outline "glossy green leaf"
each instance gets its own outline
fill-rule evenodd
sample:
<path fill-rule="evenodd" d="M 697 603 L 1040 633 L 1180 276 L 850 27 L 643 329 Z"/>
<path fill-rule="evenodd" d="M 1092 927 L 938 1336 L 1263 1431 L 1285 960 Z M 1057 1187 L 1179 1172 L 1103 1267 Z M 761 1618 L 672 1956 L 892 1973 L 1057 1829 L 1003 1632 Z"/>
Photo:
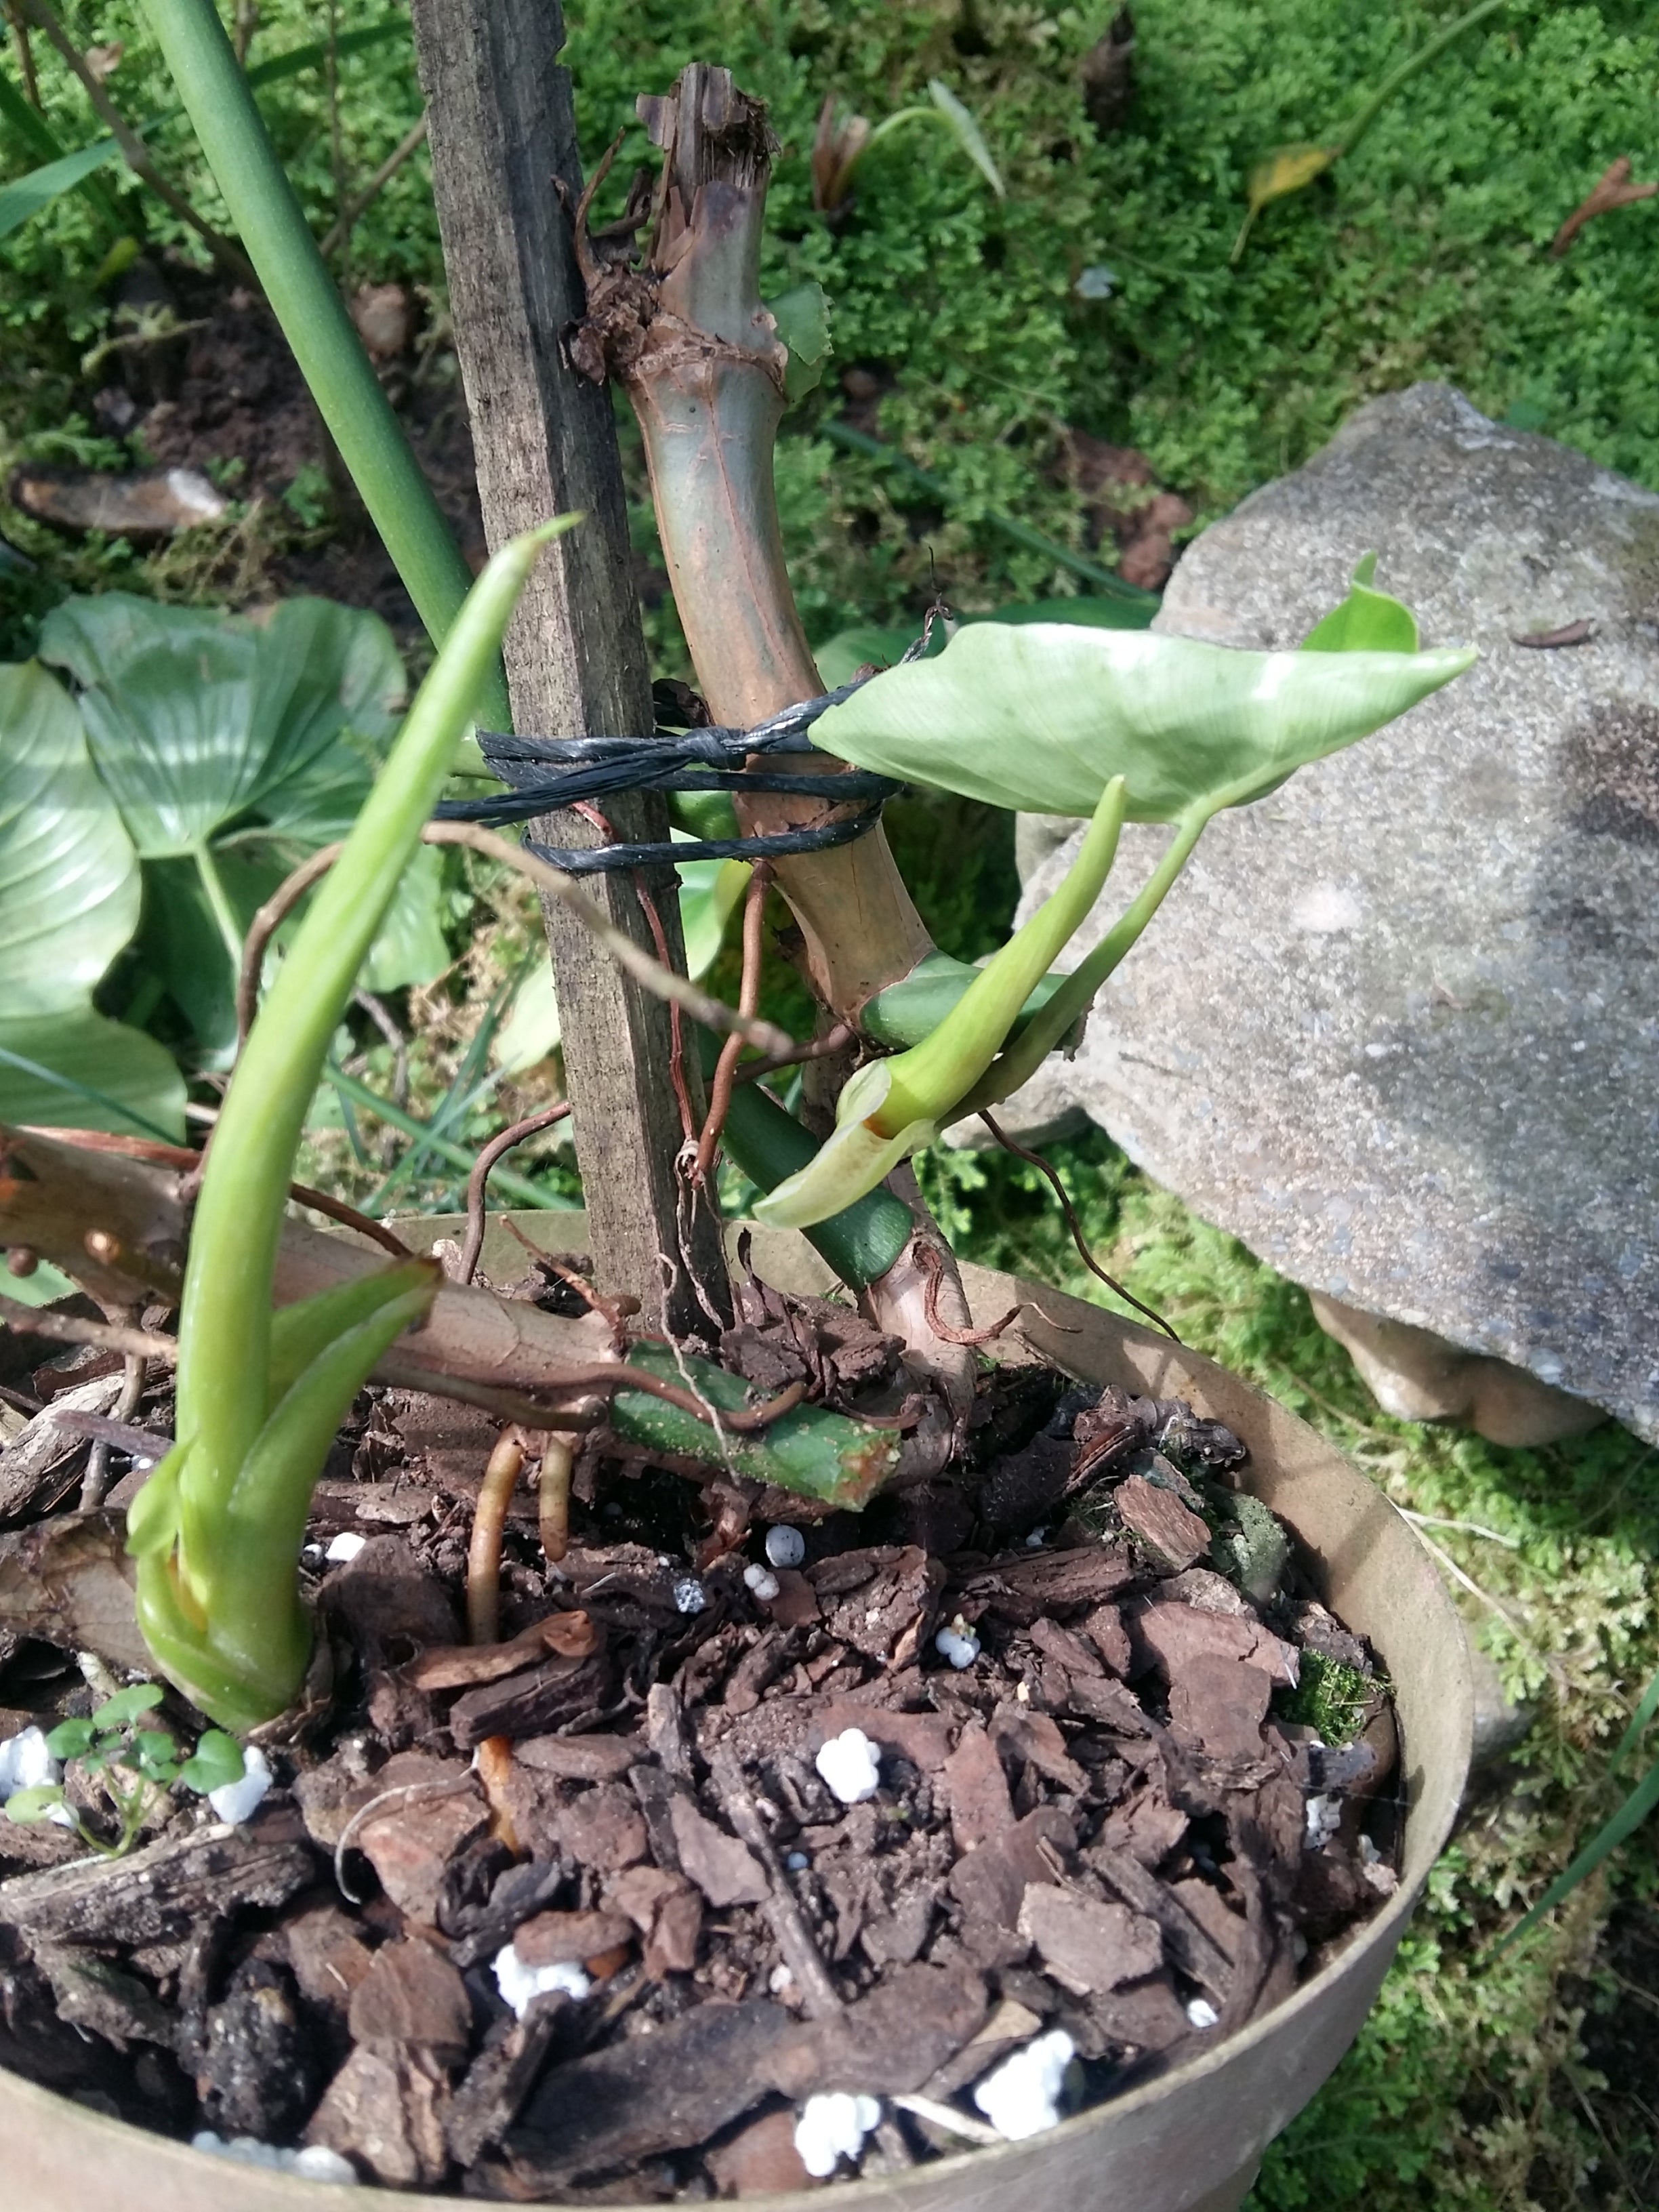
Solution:
<path fill-rule="evenodd" d="M 439 848 L 422 844 L 399 878 L 397 888 L 362 969 L 362 982 L 371 992 L 382 993 L 430 982 L 450 967 L 452 956 L 441 927 L 442 857 Z"/>
<path fill-rule="evenodd" d="M 377 617 L 315 599 L 284 602 L 262 623 L 110 593 L 67 601 L 51 613 L 42 629 L 41 658 L 67 668 L 82 687 L 81 707 L 94 760 L 143 858 L 186 854 L 244 817 L 282 813 L 283 787 L 301 779 L 349 728 L 377 741 L 386 737 L 403 695 L 403 672 L 389 634 Z"/>
<path fill-rule="evenodd" d="M 58 1724 L 46 1737 L 46 1749 L 55 1759 L 64 1760 L 82 1757 L 90 1747 L 96 1732 L 93 1722 L 86 1718 L 71 1718 Z"/>
<path fill-rule="evenodd" d="M 1418 626 L 1412 612 L 1401 601 L 1372 588 L 1377 557 L 1374 552 L 1364 555 L 1356 568 L 1347 597 L 1327 614 L 1303 641 L 1301 650 L 1325 652 L 1376 651 L 1415 653 L 1419 647 Z"/>
<path fill-rule="evenodd" d="M 152 1710 L 162 1703 L 165 1694 L 163 1687 L 157 1683 L 147 1682 L 133 1685 L 117 1692 L 96 1709 L 91 1717 L 94 1728 L 105 1729 L 124 1728 L 143 1713 Z"/>
<path fill-rule="evenodd" d="M 0 1121 L 146 1134 L 172 1143 L 184 1142 L 185 1085 L 170 1053 L 144 1033 L 85 1008 L 27 1020 L 0 1020 Z"/>
<path fill-rule="evenodd" d="M 93 768 L 80 715 L 63 686 L 37 662 L 0 667 L 0 1021 L 82 1010 L 111 962 L 131 936 L 139 915 L 140 888 L 137 858 L 118 813 Z"/>
<path fill-rule="evenodd" d="M 64 194 L 76 188 L 96 170 L 118 155 L 118 149 L 113 138 L 106 137 L 49 162 L 0 187 L 0 239 L 9 235 Z"/>
<path fill-rule="evenodd" d="M 178 1778 L 201 1796 L 242 1780 L 246 1771 L 245 1756 L 235 1739 L 222 1730 L 210 1729 L 204 1732 L 191 1757 L 182 1764 Z"/>
<path fill-rule="evenodd" d="M 1392 720 L 1474 663 L 1473 649 L 1452 648 L 1416 653 L 1246 653 L 1172 637 L 1042 623 L 1022 627 L 990 623 L 963 629 L 937 659 L 889 669 L 814 724 L 814 743 L 854 764 L 1012 809 L 1089 816 L 1114 775 L 1127 780 L 1129 819 L 1171 822 L 1197 805 L 1243 803 L 1273 790 L 1297 767 L 1340 749 Z"/>

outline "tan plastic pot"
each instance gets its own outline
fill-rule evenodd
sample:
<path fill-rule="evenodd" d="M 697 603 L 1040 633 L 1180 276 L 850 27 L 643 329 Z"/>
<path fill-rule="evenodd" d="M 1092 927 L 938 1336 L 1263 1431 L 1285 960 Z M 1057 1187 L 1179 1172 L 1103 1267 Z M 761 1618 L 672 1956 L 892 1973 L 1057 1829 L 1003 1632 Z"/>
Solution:
<path fill-rule="evenodd" d="M 976 1322 L 999 1317 L 1018 1297 L 1027 1303 L 1019 1333 L 1036 1352 L 1081 1379 L 1189 1399 L 1201 1413 L 1225 1421 L 1249 1445 L 1248 1485 L 1297 1532 L 1332 1609 L 1376 1645 L 1395 1686 L 1408 1810 L 1401 1888 L 1339 1956 L 1269 2015 L 1164 2077 L 1025 2142 L 945 2160 L 899 2178 L 838 2186 L 830 2200 L 846 2212 L 1018 2212 L 1048 2203 L 1074 2212 L 1235 2212 L 1253 2182 L 1263 2148 L 1310 2100 L 1353 2042 L 1457 1811 L 1471 1748 L 1472 1690 L 1464 1633 L 1428 1556 L 1406 1522 L 1332 1446 L 1301 1421 L 1206 1358 L 1079 1300 L 971 1267 L 963 1271 Z M 348 2192 L 216 2159 L 100 2116 L 9 2075 L 0 2073 L 5 2212 L 308 2212 L 328 2202 L 361 2212 L 453 2212 L 457 2197 L 358 2188 Z M 799 1238 L 757 1232 L 754 1256 L 759 1273 L 782 1287 L 812 1292 L 829 1287 L 822 1264 Z M 586 1231 L 581 1216 L 542 1213 L 514 1218 L 548 1249 L 580 1250 Z M 520 1273 L 521 1254 L 492 1223 L 487 1273 L 499 1237 L 501 1279 Z M 806 2212 L 806 2193 L 752 2200 L 763 2212 Z M 399 1224 L 432 1237 L 455 1233 L 455 1222 L 429 1218 Z"/>

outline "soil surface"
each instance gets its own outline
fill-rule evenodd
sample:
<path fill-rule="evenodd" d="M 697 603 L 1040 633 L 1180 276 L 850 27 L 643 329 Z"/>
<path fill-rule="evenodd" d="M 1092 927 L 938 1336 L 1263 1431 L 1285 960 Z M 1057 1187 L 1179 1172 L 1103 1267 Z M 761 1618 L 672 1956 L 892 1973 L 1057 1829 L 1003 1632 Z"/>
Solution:
<path fill-rule="evenodd" d="M 1242 1448 L 1188 1411 L 1012 1363 L 986 1369 L 957 1477 L 820 1518 L 801 1501 L 626 1459 L 602 1431 L 580 1460 L 569 1551 L 555 1568 L 539 1548 L 534 1490 L 521 1489 L 507 1522 L 496 1644 L 463 1641 L 469 1524 L 495 1427 L 467 1407 L 378 1387 L 363 1395 L 317 1494 L 306 1565 L 332 1686 L 264 1745 L 275 1784 L 251 1818 L 230 1826 L 181 1790 L 163 1796 L 131 1856 L 96 1860 L 64 1828 L 0 1826 L 0 2063 L 141 2125 L 337 2152 L 366 2179 L 530 2202 L 696 2200 L 805 2185 L 827 2115 L 847 2129 L 837 2174 L 892 2172 L 1022 2125 L 1009 2062 L 1048 2075 L 1019 2106 L 1037 2127 L 1170 2069 L 1285 1996 L 1396 1885 L 1394 1720 L 1371 1655 L 1318 1604 L 1280 1525 L 1237 1486 Z M 751 1283 L 726 1358 L 769 1390 L 799 1373 L 833 1399 L 878 1382 L 894 1351 L 842 1310 L 784 1299 Z M 0 1455 L 14 1524 L 0 1542 L 0 1596 L 62 1533 L 115 1550 L 128 1474 L 106 1514 L 69 1522 L 87 1445 L 49 1460 L 22 1431 Z M 0 1649 L 0 1736 L 90 1711 L 112 1686 L 109 1670 L 16 1625 Z M 56 1396 L 91 1407 L 103 1381 L 86 1356 L 5 1378 L 15 1411 Z M 69 1771 L 70 1794 L 94 1829 L 108 1818 L 97 1786 Z M 542 1268 L 517 1291 L 557 1303 L 568 1289 Z M 138 1419 L 160 1436 L 170 1410 L 156 1398 Z M 166 1717 L 184 1742 L 199 1724 L 179 1705 Z"/>

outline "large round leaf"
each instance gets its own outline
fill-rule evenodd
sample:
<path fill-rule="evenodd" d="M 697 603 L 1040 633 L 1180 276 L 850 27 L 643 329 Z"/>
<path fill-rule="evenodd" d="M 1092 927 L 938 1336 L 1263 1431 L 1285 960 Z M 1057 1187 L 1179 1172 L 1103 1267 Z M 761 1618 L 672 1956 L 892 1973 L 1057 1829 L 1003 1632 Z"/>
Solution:
<path fill-rule="evenodd" d="M 262 623 L 200 611 L 162 607 L 122 592 L 66 602 L 51 614 L 42 630 L 42 657 L 68 668 L 83 687 L 81 706 L 94 759 L 144 859 L 190 854 L 239 818 L 283 815 L 290 787 L 307 775 L 349 727 L 378 742 L 388 734 L 404 690 L 403 672 L 389 634 L 375 617 L 316 599 L 284 602 Z"/>
<path fill-rule="evenodd" d="M 61 685 L 35 662 L 0 668 L 0 1019 L 46 1015 L 81 1006 L 137 926 L 140 896 L 137 862 L 119 815 L 90 763 L 80 715 Z"/>
<path fill-rule="evenodd" d="M 1340 749 L 1395 718 L 1473 663 L 1472 648 L 1410 653 L 1365 652 L 1248 653 L 1157 635 L 1039 623 L 1019 627 L 989 623 L 961 630 L 939 657 L 890 669 L 821 717 L 812 729 L 816 744 L 859 766 L 1013 809 L 1089 816 L 1115 775 L 1127 778 L 1130 819 L 1169 822 L 1206 803 L 1239 803 L 1270 792 L 1298 766 Z"/>
<path fill-rule="evenodd" d="M 0 1019 L 0 1121 L 95 1129 L 149 1135 L 177 1143 L 184 1141 L 185 1084 L 170 1053 L 144 1033 L 83 1007 L 35 1019 Z"/>

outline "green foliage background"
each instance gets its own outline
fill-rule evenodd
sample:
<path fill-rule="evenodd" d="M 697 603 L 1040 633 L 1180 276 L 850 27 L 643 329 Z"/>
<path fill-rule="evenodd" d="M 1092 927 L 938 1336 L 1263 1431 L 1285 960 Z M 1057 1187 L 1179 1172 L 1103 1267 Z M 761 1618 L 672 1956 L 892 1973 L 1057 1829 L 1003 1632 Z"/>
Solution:
<path fill-rule="evenodd" d="M 1100 142 L 1083 118 L 1076 64 L 1112 11 L 979 0 L 572 0 L 566 9 L 586 159 L 626 131 L 617 186 L 646 148 L 631 104 L 691 58 L 720 58 L 769 103 L 781 144 L 766 289 L 817 277 L 833 299 L 837 356 L 826 385 L 791 415 L 778 465 L 785 533 L 811 635 L 915 616 L 934 581 L 965 609 L 1074 589 L 1066 572 L 984 532 L 978 518 L 1000 507 L 1080 546 L 1080 504 L 1054 470 L 1063 424 L 1140 448 L 1206 520 L 1305 458 L 1366 398 L 1425 376 L 1450 379 L 1488 414 L 1553 435 L 1659 489 L 1659 381 L 1653 374 L 1659 203 L 1603 217 L 1556 264 L 1543 251 L 1561 220 L 1617 155 L 1659 176 L 1659 21 L 1648 0 L 1516 0 L 1419 81 L 1327 180 L 1266 212 L 1237 273 L 1226 267 L 1250 163 L 1279 144 L 1334 132 L 1387 69 L 1457 12 L 1457 0 L 1136 0 L 1138 100 L 1124 131 Z M 1606 1752 L 1659 1659 L 1652 1583 L 1659 1521 L 1655 1455 L 1616 1429 L 1543 1453 L 1511 1452 L 1379 1416 L 1296 1290 L 1150 1185 L 1098 1134 L 1054 1149 L 1103 1258 L 1182 1328 L 1338 1437 L 1396 1500 L 1443 1524 L 1425 1530 L 1481 1590 L 1468 1612 L 1511 1689 L 1537 1711 L 1526 1743 L 1483 1781 L 1359 2045 L 1270 2156 L 1253 2201 L 1264 2212 L 1362 2204 L 1373 2212 L 1549 2212 L 1659 2202 L 1659 2120 L 1632 2048 L 1654 2050 L 1656 1868 L 1651 1830 L 1531 1944 L 1493 1960 L 1489 1943 L 1613 1806 Z M 135 449 L 94 434 L 79 359 L 109 328 L 99 273 L 112 238 L 78 197 L 0 245 L 0 465 L 21 457 L 125 465 Z M 895 845 L 942 944 L 968 957 L 999 941 L 1014 896 L 1008 826 L 970 808 L 908 802 L 891 811 Z M 924 1172 L 947 1224 L 975 1255 L 1090 1292 L 1043 1189 L 1019 1162 L 939 1152 Z M 811 213 L 806 155 L 825 94 L 878 120 L 941 76 L 977 115 L 1010 189 L 997 203 L 941 130 L 898 133 L 864 164 L 850 220 L 834 231 Z M 65 545 L 0 512 L 45 574 L 0 594 L 0 652 L 21 653 L 55 592 L 123 582 L 169 597 L 212 596 L 223 547 Z M 398 176 L 356 232 L 353 277 L 408 279 L 444 304 L 425 155 Z M 419 112 L 412 55 L 401 41 L 342 67 L 342 133 L 353 175 L 367 174 Z M 951 487 L 944 512 L 818 434 L 849 363 L 882 377 L 879 431 Z M 333 215 L 327 99 L 315 76 L 273 88 L 264 107 L 318 231 Z M 132 115 L 170 103 L 133 0 L 64 6 L 83 43 L 127 42 L 110 90 Z M 421 1111 L 445 1088 L 450 1133 L 475 1144 L 496 1121 L 444 1042 L 426 1088 L 427 1026 L 415 1055 Z M 256 58 L 322 33 L 319 0 L 264 0 Z M 42 55 L 48 114 L 67 146 L 94 135 L 81 93 Z M 210 216 L 216 200 L 180 125 L 155 137 L 159 155 Z M 487 1006 L 504 972 L 474 941 L 453 1013 L 461 1029 Z M 128 225 L 196 257 L 175 222 L 107 170 Z M 249 591 L 286 522 L 234 516 Z M 319 1130 L 317 1166 L 363 1196 L 371 1163 L 354 1170 L 342 1139 Z M 647 617 L 665 673 L 681 655 L 672 611 L 659 595 Z M 1112 296 L 1080 298 L 1079 273 L 1105 267 Z M 514 913 L 498 960 L 516 959 L 529 939 Z M 0 175 L 32 166 L 0 132 Z M 651 533 L 632 444 L 640 544 Z"/>

